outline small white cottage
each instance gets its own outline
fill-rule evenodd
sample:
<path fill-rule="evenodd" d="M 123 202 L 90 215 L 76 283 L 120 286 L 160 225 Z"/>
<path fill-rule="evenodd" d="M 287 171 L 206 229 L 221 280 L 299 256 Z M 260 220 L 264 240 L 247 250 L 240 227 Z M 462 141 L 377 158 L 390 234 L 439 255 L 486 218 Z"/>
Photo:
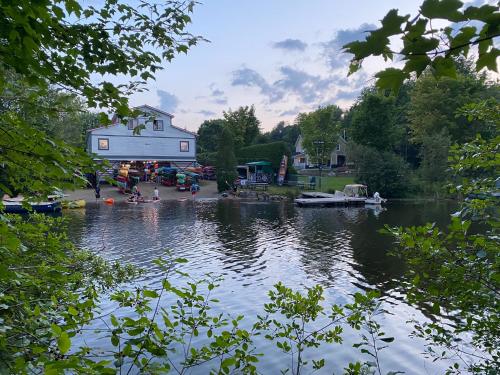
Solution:
<path fill-rule="evenodd" d="M 106 127 L 101 127 L 89 130 L 87 136 L 87 151 L 95 155 L 95 159 L 106 159 L 112 162 L 132 162 L 137 161 L 150 162 L 154 161 L 163 162 L 169 162 L 174 166 L 184 167 L 196 162 L 196 134 L 171 124 L 174 115 L 147 105 L 143 105 L 134 109 L 143 112 L 140 117 L 129 119 L 126 125 L 119 122 L 117 118 L 113 118 L 113 124 Z M 146 126 L 138 134 L 134 134 L 134 128 L 140 125 Z"/>
<path fill-rule="evenodd" d="M 347 164 L 347 143 L 345 129 L 338 139 L 338 143 L 335 149 L 331 152 L 330 157 L 328 161 L 326 167 L 334 168 L 343 166 Z M 293 155 L 293 166 L 297 169 L 301 169 L 308 168 L 313 166 L 308 155 L 303 147 L 302 142 L 302 137 L 303 136 L 299 135 L 296 141 L 295 146 L 295 151 Z"/>

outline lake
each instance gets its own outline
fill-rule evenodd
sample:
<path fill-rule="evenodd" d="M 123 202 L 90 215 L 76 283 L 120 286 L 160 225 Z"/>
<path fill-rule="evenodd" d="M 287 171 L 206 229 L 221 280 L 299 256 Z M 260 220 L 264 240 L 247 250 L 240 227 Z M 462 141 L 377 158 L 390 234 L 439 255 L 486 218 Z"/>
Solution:
<path fill-rule="evenodd" d="M 164 254 L 164 249 L 170 249 L 174 256 L 189 259 L 182 269 L 199 279 L 208 271 L 223 276 L 224 280 L 215 294 L 221 301 L 218 310 L 247 315 L 244 324 L 250 327 L 254 316 L 262 312 L 263 304 L 267 302 L 267 292 L 279 281 L 290 287 L 301 290 L 319 283 L 325 288 L 325 304 L 352 302 L 352 294 L 357 291 L 377 289 L 382 292 L 383 307 L 389 312 L 377 317 L 387 335 L 395 337 L 395 341 L 380 353 L 383 371 L 404 371 L 408 374 L 442 373 L 447 365 L 443 363 L 433 363 L 421 354 L 424 348 L 420 341 L 409 336 L 411 330 L 410 319 L 429 319 L 429 313 L 417 306 L 407 305 L 399 281 L 406 265 L 387 253 L 394 248 L 391 238 L 377 232 L 386 224 L 393 226 L 408 226 L 422 224 L 429 221 L 444 225 L 449 222 L 449 214 L 457 207 L 451 202 L 392 202 L 383 210 L 371 208 L 299 208 L 288 202 L 249 202 L 229 200 L 187 201 L 164 201 L 154 205 L 137 205 L 117 204 L 112 206 L 91 204 L 83 211 L 71 211 L 64 214 L 69 220 L 71 236 L 78 245 L 91 249 L 107 259 L 130 263 L 147 270 L 140 282 L 158 288 L 163 277 L 152 261 Z M 318 350 L 327 361 L 327 367 L 321 373 L 339 373 L 349 361 L 368 360 L 350 345 L 360 341 L 359 334 L 346 330 L 345 345 L 335 344 Z M 260 342 L 260 350 L 266 353 L 259 366 L 262 373 L 273 374 L 289 364 L 290 358 L 278 352 L 266 342 Z M 84 338 L 87 344 L 99 346 L 108 344 L 90 335 Z M 105 312 L 112 309 L 112 303 L 104 302 L 102 307 Z M 206 369 L 197 369 L 192 373 L 205 373 Z"/>

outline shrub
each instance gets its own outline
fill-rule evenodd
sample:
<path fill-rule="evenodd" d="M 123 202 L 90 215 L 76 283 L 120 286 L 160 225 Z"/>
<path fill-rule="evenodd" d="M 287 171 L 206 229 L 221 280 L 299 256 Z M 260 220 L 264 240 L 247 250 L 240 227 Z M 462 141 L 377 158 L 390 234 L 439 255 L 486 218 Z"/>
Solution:
<path fill-rule="evenodd" d="M 254 161 L 267 161 L 272 163 L 272 169 L 278 169 L 280 165 L 283 155 L 288 155 L 289 165 L 291 162 L 291 153 L 289 147 L 286 143 L 282 141 L 275 142 L 266 144 L 258 144 L 246 147 L 240 149 L 237 156 L 238 162 L 242 164 Z"/>

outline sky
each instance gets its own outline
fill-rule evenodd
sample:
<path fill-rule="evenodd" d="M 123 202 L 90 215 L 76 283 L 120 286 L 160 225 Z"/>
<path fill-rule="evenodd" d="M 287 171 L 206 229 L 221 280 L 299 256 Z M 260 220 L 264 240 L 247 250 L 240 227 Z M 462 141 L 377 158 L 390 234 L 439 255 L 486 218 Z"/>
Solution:
<path fill-rule="evenodd" d="M 422 0 L 350 0 L 205 0 L 195 7 L 188 31 L 209 40 L 193 47 L 186 55 L 179 55 L 170 63 L 164 63 L 164 70 L 157 73 L 156 80 L 148 83 L 148 91 L 135 94 L 129 99 L 132 105 L 148 104 L 174 114 L 173 124 L 195 132 L 204 120 L 222 117 L 223 111 L 254 104 L 263 131 L 268 131 L 281 121 L 292 123 L 298 113 L 311 111 L 322 105 L 335 104 L 345 109 L 352 105 L 362 88 L 373 84 L 373 74 L 388 66 L 381 58 L 371 58 L 365 61 L 362 70 L 347 78 L 349 56 L 341 52 L 341 45 L 356 39 L 364 39 L 364 31 L 379 27 L 379 22 L 390 9 L 397 8 L 401 14 L 415 14 Z"/>

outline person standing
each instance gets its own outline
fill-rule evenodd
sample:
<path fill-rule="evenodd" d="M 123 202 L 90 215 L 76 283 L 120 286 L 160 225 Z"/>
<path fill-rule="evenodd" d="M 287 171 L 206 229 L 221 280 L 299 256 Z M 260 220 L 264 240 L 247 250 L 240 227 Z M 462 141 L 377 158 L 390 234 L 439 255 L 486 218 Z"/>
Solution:
<path fill-rule="evenodd" d="M 161 199 L 159 197 L 159 192 L 157 186 L 155 186 L 154 191 L 153 200 L 157 200 Z"/>

